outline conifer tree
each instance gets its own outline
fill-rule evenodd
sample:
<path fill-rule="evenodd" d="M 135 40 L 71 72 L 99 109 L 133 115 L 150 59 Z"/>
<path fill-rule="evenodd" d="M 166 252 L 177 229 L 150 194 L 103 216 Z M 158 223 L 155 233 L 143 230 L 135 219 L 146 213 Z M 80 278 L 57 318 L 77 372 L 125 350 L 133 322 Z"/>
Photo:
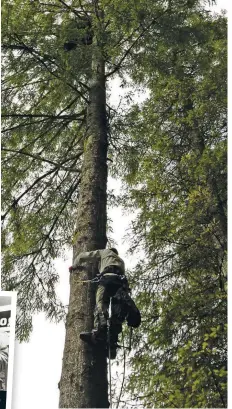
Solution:
<path fill-rule="evenodd" d="M 208 13 L 193 13 L 186 22 L 183 41 L 170 44 L 163 37 L 155 48 L 151 43 L 141 58 L 141 69 L 134 72 L 134 77 L 140 84 L 146 76 L 149 95 L 144 104 L 135 104 L 127 116 L 126 128 L 120 121 L 114 125 L 120 141 L 127 136 L 128 146 L 119 159 L 122 166 L 115 168 L 128 186 L 123 202 L 132 211 L 137 210 L 137 216 L 132 225 L 132 249 L 136 255 L 143 248 L 144 255 L 133 273 L 137 294 L 137 302 L 142 312 L 143 322 L 136 341 L 136 352 L 131 361 L 132 369 L 127 391 L 145 407 L 227 407 L 227 176 L 227 114 L 226 19 L 224 15 L 213 16 Z"/>
<path fill-rule="evenodd" d="M 3 65 L 3 90 L 2 169 L 3 183 L 2 208 L 4 264 L 2 274 L 2 289 L 7 290 L 17 289 L 19 311 L 17 321 L 17 334 L 20 340 L 28 339 L 32 326 L 32 315 L 43 310 L 49 318 L 61 319 L 66 311 L 56 296 L 55 288 L 58 278 L 52 261 L 63 254 L 68 245 L 74 247 L 74 257 L 82 250 L 92 250 L 105 247 L 107 240 L 106 234 L 107 176 L 107 148 L 113 147 L 114 136 L 110 131 L 111 110 L 107 104 L 106 97 L 107 81 L 119 74 L 124 86 L 136 65 L 140 68 L 140 58 L 147 44 L 157 44 L 160 38 L 165 37 L 170 41 L 181 33 L 187 18 L 196 9 L 201 8 L 199 0 L 169 2 L 146 0 L 142 2 L 133 0 L 127 2 L 98 0 L 72 1 L 8 0 L 3 3 L 3 28 L 2 33 Z M 66 324 L 66 337 L 60 389 L 60 407 L 107 407 L 106 358 L 91 351 L 79 341 L 79 331 L 91 329 L 94 304 L 94 289 L 89 285 L 83 286 L 80 280 L 92 278 L 97 268 L 88 266 L 79 275 L 70 277 L 70 301 Z"/>

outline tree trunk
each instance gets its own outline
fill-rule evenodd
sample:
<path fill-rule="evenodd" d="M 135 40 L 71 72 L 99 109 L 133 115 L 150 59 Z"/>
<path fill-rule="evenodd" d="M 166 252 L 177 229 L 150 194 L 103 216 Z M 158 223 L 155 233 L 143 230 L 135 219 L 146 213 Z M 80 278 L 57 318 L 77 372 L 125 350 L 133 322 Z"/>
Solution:
<path fill-rule="evenodd" d="M 88 268 L 70 276 L 70 293 L 69 308 L 66 323 L 66 335 L 63 359 L 62 373 L 60 383 L 60 408 L 108 408 L 107 360 L 104 351 L 96 347 L 92 347 L 80 340 L 79 336 L 81 331 L 90 331 L 93 327 L 93 314 L 95 303 L 95 285 L 91 283 L 82 283 L 81 280 L 92 279 L 96 271 L 96 266 L 87 266 Z M 74 256 L 83 251 L 88 251 L 106 248 L 106 209 L 107 199 L 106 195 L 107 183 L 107 134 L 106 111 L 106 100 L 104 62 L 100 55 L 96 55 L 94 59 L 92 81 L 90 87 L 90 99 L 87 118 L 88 136 L 85 146 L 77 218 L 77 227 L 75 237 Z"/>

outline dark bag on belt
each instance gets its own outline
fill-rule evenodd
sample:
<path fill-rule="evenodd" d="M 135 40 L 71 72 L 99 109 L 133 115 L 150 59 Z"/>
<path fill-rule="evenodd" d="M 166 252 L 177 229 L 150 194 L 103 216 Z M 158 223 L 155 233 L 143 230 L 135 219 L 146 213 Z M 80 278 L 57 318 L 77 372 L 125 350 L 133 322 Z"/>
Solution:
<path fill-rule="evenodd" d="M 117 318 L 122 322 L 126 319 L 128 326 L 130 326 L 136 328 L 140 325 L 141 321 L 141 315 L 139 310 L 136 306 L 134 302 L 129 295 L 127 291 L 125 291 L 122 287 L 120 288 L 119 288 L 112 300 L 113 302 L 113 311 Z"/>

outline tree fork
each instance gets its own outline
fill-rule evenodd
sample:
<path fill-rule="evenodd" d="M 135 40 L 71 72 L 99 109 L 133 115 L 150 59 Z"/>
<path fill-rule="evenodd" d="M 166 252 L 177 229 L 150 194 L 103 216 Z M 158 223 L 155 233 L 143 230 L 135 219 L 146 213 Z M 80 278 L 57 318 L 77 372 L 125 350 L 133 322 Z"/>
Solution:
<path fill-rule="evenodd" d="M 66 334 L 61 378 L 60 383 L 60 408 L 109 408 L 108 397 L 107 360 L 103 350 L 92 347 L 80 340 L 79 336 L 81 331 L 90 331 L 93 327 L 93 315 L 95 304 L 95 289 L 92 283 L 81 284 L 81 280 L 92 279 L 96 270 L 96 265 L 88 268 L 70 276 L 70 291 L 69 308 L 66 321 Z M 98 47 L 96 54 L 93 58 L 93 72 L 89 95 L 89 104 L 87 117 L 88 135 L 85 145 L 77 217 L 77 227 L 75 235 L 74 257 L 81 252 L 106 248 L 106 222 L 107 216 L 106 212 L 107 198 L 107 131 L 106 108 L 105 70 L 104 62 Z"/>

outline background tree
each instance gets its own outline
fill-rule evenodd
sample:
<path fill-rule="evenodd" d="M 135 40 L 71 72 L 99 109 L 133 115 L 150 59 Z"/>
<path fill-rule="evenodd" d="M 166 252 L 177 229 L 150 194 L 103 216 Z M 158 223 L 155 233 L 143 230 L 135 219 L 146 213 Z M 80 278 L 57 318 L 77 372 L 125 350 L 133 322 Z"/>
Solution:
<path fill-rule="evenodd" d="M 137 300 L 143 316 L 142 328 L 138 335 L 136 352 L 131 360 L 132 367 L 128 389 L 133 400 L 138 400 L 146 407 L 226 407 L 227 332 L 226 253 L 227 236 L 226 221 L 226 72 L 226 20 L 224 16 L 213 17 L 207 13 L 194 13 L 187 19 L 185 27 L 180 27 L 179 42 L 163 37 L 155 44 L 147 42 L 146 52 L 141 56 L 141 69 L 134 72 L 134 80 L 142 84 L 145 78 L 150 97 L 143 103 L 135 105 L 127 116 L 126 129 L 121 121 L 115 122 L 115 132 L 118 136 L 118 143 L 127 136 L 128 146 L 123 152 L 124 167 L 120 156 L 120 177 L 124 178 L 126 190 L 123 203 L 130 211 L 139 210 L 131 228 L 134 253 L 144 250 L 144 256 L 133 273 L 134 283 L 137 290 Z"/>

